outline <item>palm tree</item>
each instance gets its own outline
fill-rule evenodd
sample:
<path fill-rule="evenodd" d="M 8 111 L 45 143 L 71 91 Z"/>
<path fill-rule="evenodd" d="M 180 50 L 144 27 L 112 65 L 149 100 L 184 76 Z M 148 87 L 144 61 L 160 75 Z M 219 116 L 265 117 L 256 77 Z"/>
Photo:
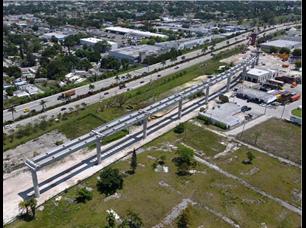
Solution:
<path fill-rule="evenodd" d="M 12 106 L 7 110 L 12 113 L 12 119 L 14 122 L 14 112 L 16 112 L 16 110 L 14 106 Z"/>
<path fill-rule="evenodd" d="M 28 201 L 24 200 L 20 201 L 18 205 L 20 211 L 21 209 L 22 213 L 25 211 L 26 211 L 25 214 L 28 215 L 29 213 L 29 208 Z"/>
<path fill-rule="evenodd" d="M 28 204 L 31 209 L 32 215 L 34 220 L 35 218 L 36 212 L 37 200 L 34 198 L 32 198 L 28 200 Z"/>
<path fill-rule="evenodd" d="M 42 111 L 44 112 L 45 111 L 45 107 L 46 101 L 45 100 L 41 100 L 40 103 L 40 104 L 42 107 Z"/>

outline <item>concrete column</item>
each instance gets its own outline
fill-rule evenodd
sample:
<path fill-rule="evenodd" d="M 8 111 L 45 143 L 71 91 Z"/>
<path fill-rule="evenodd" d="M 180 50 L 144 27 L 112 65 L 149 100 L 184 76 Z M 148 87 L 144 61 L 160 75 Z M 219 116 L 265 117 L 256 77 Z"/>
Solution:
<path fill-rule="evenodd" d="M 178 109 L 178 118 L 181 119 L 182 113 L 182 100 L 183 102 L 182 98 L 179 102 Z"/>
<path fill-rule="evenodd" d="M 38 171 L 34 170 L 31 169 L 32 180 L 33 182 L 33 186 L 35 194 L 35 197 L 38 198 L 40 197 L 40 192 L 38 183 L 37 172 Z"/>
<path fill-rule="evenodd" d="M 241 79 L 244 79 L 246 75 L 247 71 L 247 67 L 245 66 L 243 66 L 243 70 L 241 75 Z"/>
<path fill-rule="evenodd" d="M 253 61 L 251 65 L 252 68 L 256 67 L 255 66 L 255 62 L 257 61 Z"/>
<path fill-rule="evenodd" d="M 96 139 L 96 143 L 97 157 L 97 164 L 98 166 L 101 162 L 101 144 L 100 139 L 98 136 Z"/>
<path fill-rule="evenodd" d="M 143 120 L 143 138 L 144 140 L 147 136 L 147 122 L 148 122 L 147 118 Z"/>
<path fill-rule="evenodd" d="M 206 100 L 205 103 L 208 104 L 209 92 L 209 85 L 206 89 L 206 94 L 205 92 L 206 96 Z"/>
<path fill-rule="evenodd" d="M 228 92 L 230 88 L 231 78 L 232 76 L 230 75 L 227 79 L 227 90 Z"/>
<path fill-rule="evenodd" d="M 258 65 L 259 59 L 259 54 L 257 54 L 255 62 L 255 65 Z"/>

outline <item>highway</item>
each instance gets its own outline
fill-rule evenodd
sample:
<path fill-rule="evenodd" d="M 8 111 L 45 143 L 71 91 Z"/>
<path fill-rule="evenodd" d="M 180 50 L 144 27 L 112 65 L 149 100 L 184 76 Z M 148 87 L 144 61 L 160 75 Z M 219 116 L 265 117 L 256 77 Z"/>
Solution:
<path fill-rule="evenodd" d="M 121 90 L 117 87 L 108 90 L 74 102 L 65 105 L 66 110 L 82 103 L 93 104 L 103 99 L 108 98 L 126 91 L 128 89 L 134 89 L 165 76 L 176 72 L 212 58 L 211 54 L 203 55 L 202 50 L 197 50 L 192 52 L 184 54 L 185 60 L 192 59 L 192 61 L 187 61 L 182 63 L 182 56 L 179 56 L 176 61 L 167 60 L 164 65 L 159 63 L 127 73 L 119 75 L 119 79 L 128 74 L 133 78 L 140 75 L 145 72 L 150 72 L 158 69 L 167 68 L 160 71 L 130 82 L 126 84 L 126 89 Z M 54 95 L 40 99 L 21 105 L 15 107 L 16 111 L 14 114 L 15 119 L 25 114 L 23 109 L 27 108 L 31 110 L 41 111 L 42 107 L 40 104 L 41 99 L 42 100 L 46 101 L 46 108 L 65 103 L 57 98 L 63 93 L 59 93 Z M 28 123 L 32 123 L 37 120 L 42 116 L 46 116 L 46 118 L 51 118 L 57 114 L 60 113 L 62 108 L 55 108 L 43 113 L 11 124 L 11 128 L 13 128 L 17 125 L 24 125 Z M 228 45 L 241 40 L 240 44 L 248 42 L 245 40 L 249 33 L 245 33 L 235 37 L 216 44 L 215 49 L 225 47 L 221 50 L 213 52 L 218 53 L 233 47 Z M 95 87 L 94 91 L 109 87 L 118 81 L 113 77 L 93 83 Z M 77 94 L 71 97 L 74 98 L 80 95 L 87 94 L 89 90 L 89 85 L 83 86 L 75 89 L 76 93 Z M 3 123 L 12 119 L 12 113 L 7 110 L 3 110 Z M 274 32 L 283 27 L 287 27 L 286 24 L 277 26 L 276 28 L 266 33 L 266 34 Z M 168 67 L 175 64 L 177 66 Z M 8 127 L 3 129 L 7 131 Z"/>

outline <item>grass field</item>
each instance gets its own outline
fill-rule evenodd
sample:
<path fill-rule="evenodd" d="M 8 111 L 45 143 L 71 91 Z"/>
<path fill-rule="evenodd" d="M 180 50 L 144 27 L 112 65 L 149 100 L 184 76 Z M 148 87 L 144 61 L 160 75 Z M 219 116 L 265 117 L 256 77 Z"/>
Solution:
<path fill-rule="evenodd" d="M 161 147 L 169 143 L 176 144 L 183 135 L 178 136 L 173 132 L 169 132 L 144 147 L 145 151 L 137 156 L 138 166 L 134 175 L 127 175 L 124 179 L 124 186 L 122 190 L 118 191 L 120 198 L 105 201 L 105 197 L 96 190 L 97 175 L 92 176 L 76 186 L 61 194 L 62 198 L 58 203 L 54 198 L 45 203 L 43 211 L 37 211 L 37 220 L 29 222 L 19 220 L 7 226 L 10 228 L 25 227 L 37 228 L 44 227 L 101 227 L 105 224 L 106 210 L 113 209 L 122 217 L 130 210 L 137 212 L 144 222 L 144 227 L 151 227 L 159 223 L 167 216 L 169 212 L 183 200 L 188 198 L 197 203 L 191 210 L 192 227 L 203 225 L 207 227 L 230 227 L 225 222 L 204 208 L 206 206 L 228 217 L 242 227 L 260 227 L 263 222 L 269 227 L 298 227 L 300 223 L 300 217 L 271 200 L 256 193 L 237 182 L 218 173 L 199 163 L 195 169 L 201 172 L 190 176 L 180 177 L 176 175 L 176 169 L 172 161 L 176 155 L 175 150 L 162 151 Z M 93 200 L 83 204 L 72 203 L 78 189 L 81 185 L 93 188 Z M 152 169 L 153 160 L 148 155 L 158 158 L 162 155 L 166 156 L 166 164 L 169 168 L 169 173 L 157 173 Z M 200 135 L 198 131 L 188 130 L 188 123 L 186 129 L 191 134 L 190 138 L 197 138 L 200 142 L 204 139 L 207 132 L 203 129 Z M 129 159 L 112 164 L 122 172 L 129 170 Z M 209 139 L 195 146 L 202 150 L 206 146 L 207 150 L 215 146 Z M 160 180 L 169 185 L 161 187 Z M 255 164 L 260 161 L 258 156 Z M 185 143 L 191 145 L 189 141 Z M 176 227 L 174 222 L 172 227 Z M 216 135 L 214 140 L 218 139 Z"/>
<path fill-rule="evenodd" d="M 302 109 L 298 108 L 292 110 L 292 115 L 294 115 L 298 117 L 302 117 Z"/>
<path fill-rule="evenodd" d="M 251 184 L 258 187 L 263 190 L 279 198 L 284 200 L 289 203 L 298 207 L 301 207 L 301 202 L 298 198 L 294 197 L 293 192 L 297 190 L 298 194 L 301 190 L 301 169 L 296 167 L 286 165 L 273 158 L 269 157 L 269 156 L 243 146 L 238 149 L 238 150 L 223 157 L 220 157 L 215 161 L 219 167 L 233 174 L 242 178 Z M 241 162 L 247 158 L 246 154 L 249 150 L 255 157 L 251 164 L 246 165 Z"/>
<path fill-rule="evenodd" d="M 82 133 L 88 132 L 101 124 L 100 121 L 89 121 L 90 123 L 83 129 L 82 123 L 77 121 L 92 113 L 97 117 L 105 121 L 106 122 L 121 116 L 129 111 L 124 107 L 128 107 L 135 110 L 142 108 L 156 101 L 168 96 L 170 90 L 192 80 L 197 77 L 206 74 L 212 74 L 217 70 L 219 66 L 224 64 L 219 62 L 220 56 L 205 62 L 205 68 L 203 63 L 195 65 L 189 68 L 170 75 L 134 90 L 124 93 L 126 100 L 124 105 L 120 107 L 115 103 L 118 96 L 113 97 L 105 100 L 100 103 L 98 103 L 85 107 L 84 109 L 68 114 L 65 119 L 61 118 L 60 122 L 48 121 L 46 127 L 34 126 L 28 126 L 28 134 L 20 134 L 20 137 L 12 137 L 14 138 L 4 136 L 3 144 L 4 151 L 11 149 L 28 141 L 36 138 L 52 130 L 57 129 L 67 135 L 67 137 L 81 135 L 77 132 L 73 132 L 74 129 L 82 129 Z M 236 48 L 223 53 L 222 56 L 227 57 L 239 52 L 241 48 Z M 107 108 L 103 108 L 107 103 Z"/>
<path fill-rule="evenodd" d="M 301 163 L 301 127 L 275 118 L 272 118 L 245 131 L 242 136 L 241 140 L 265 150 L 274 154 L 291 160 L 298 163 Z"/>

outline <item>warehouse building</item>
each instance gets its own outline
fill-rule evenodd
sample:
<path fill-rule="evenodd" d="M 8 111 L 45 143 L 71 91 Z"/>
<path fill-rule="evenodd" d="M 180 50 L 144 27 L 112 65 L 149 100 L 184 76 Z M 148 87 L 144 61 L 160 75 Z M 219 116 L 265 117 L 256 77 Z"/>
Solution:
<path fill-rule="evenodd" d="M 169 50 L 173 48 L 177 50 L 187 49 L 191 49 L 196 47 L 197 46 L 202 45 L 211 41 L 211 37 L 210 36 L 206 36 L 208 37 L 205 37 L 197 39 L 183 39 L 179 40 L 169 41 L 158 43 L 155 44 L 155 46 L 160 47 L 164 50 Z"/>
<path fill-rule="evenodd" d="M 240 124 L 244 121 L 244 118 L 238 113 L 241 113 L 241 108 L 239 105 L 232 103 L 226 103 L 209 110 L 205 112 L 200 112 L 199 114 L 200 118 L 201 116 L 205 118 L 205 119 L 209 119 L 212 124 L 220 124 L 224 125 L 227 129 L 236 126 Z"/>
<path fill-rule="evenodd" d="M 255 68 L 253 68 L 246 72 L 246 74 L 244 76 L 244 80 L 256 83 L 262 83 L 269 79 L 273 78 L 277 76 L 277 71 L 273 70 L 266 70 Z"/>
<path fill-rule="evenodd" d="M 143 38 L 157 37 L 164 38 L 168 38 L 168 36 L 160 34 L 148 32 L 132 29 L 120 27 L 109 27 L 105 28 L 105 32 L 106 31 L 118 34 L 125 35 L 127 34 L 131 36 L 135 36 Z"/>
<path fill-rule="evenodd" d="M 101 39 L 91 37 L 89 38 L 84 38 L 80 39 L 80 44 L 83 45 L 92 46 L 99 42 L 104 41 Z M 111 45 L 111 50 L 117 49 L 118 48 L 118 44 L 116 42 L 108 41 L 106 42 Z"/>
<path fill-rule="evenodd" d="M 132 46 L 120 48 L 113 50 L 109 52 L 109 55 L 117 59 L 126 59 L 130 61 L 131 62 L 141 62 L 146 58 L 144 57 L 156 54 L 160 54 L 162 50 L 161 48 L 156 46 L 150 45 L 139 45 L 135 46 Z"/>
<path fill-rule="evenodd" d="M 271 47 L 280 48 L 287 48 L 291 50 L 291 49 L 300 48 L 301 46 L 301 42 L 286 40 L 272 40 L 274 41 L 269 41 L 262 44 L 261 43 L 261 48 L 266 49 L 270 49 Z"/>
<path fill-rule="evenodd" d="M 264 103 L 268 104 L 276 100 L 277 98 L 276 96 L 259 90 L 248 88 L 241 88 L 236 92 L 236 96 L 239 98 L 247 99 L 256 103 Z"/>

